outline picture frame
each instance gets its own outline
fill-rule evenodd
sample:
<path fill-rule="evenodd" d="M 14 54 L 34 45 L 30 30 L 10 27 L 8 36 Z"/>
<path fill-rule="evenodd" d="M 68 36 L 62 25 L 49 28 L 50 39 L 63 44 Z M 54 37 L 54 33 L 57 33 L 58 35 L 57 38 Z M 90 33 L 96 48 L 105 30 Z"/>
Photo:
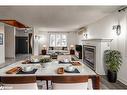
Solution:
<path fill-rule="evenodd" d="M 0 33 L 0 45 L 3 45 L 3 35 L 4 34 Z"/>

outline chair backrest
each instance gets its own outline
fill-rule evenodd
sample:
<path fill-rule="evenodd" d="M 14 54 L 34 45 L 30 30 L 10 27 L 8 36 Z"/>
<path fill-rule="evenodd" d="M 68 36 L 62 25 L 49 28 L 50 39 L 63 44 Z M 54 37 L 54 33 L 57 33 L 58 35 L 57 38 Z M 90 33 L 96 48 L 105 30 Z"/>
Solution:
<path fill-rule="evenodd" d="M 74 89 L 78 89 L 76 90 L 83 89 L 87 89 L 88 83 L 88 77 L 86 76 L 56 76 L 52 78 L 53 85 L 53 89 L 67 89 L 65 90 Z"/>
<path fill-rule="evenodd" d="M 62 61 L 66 59 L 68 59 L 70 62 L 72 57 L 71 55 L 58 55 L 57 58 L 58 61 Z"/>
<path fill-rule="evenodd" d="M 25 77 L 21 76 L 17 76 L 19 77 L 3 77 L 2 76 L 1 81 L 5 89 L 8 90 L 13 89 L 11 90 L 20 89 L 26 89 L 24 90 L 28 89 L 30 90 L 33 89 L 39 89 L 37 88 L 36 77 L 34 76 L 23 76 Z"/>

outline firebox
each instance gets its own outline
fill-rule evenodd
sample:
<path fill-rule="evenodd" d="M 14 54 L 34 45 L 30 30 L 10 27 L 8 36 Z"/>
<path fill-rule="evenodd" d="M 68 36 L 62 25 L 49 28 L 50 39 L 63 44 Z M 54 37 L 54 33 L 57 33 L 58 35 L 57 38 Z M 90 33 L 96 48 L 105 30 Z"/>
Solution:
<path fill-rule="evenodd" d="M 84 64 L 85 64 L 91 68 L 91 69 L 95 71 L 96 63 L 96 57 L 95 59 L 96 53 L 96 47 L 95 46 L 83 45 L 83 60 Z"/>

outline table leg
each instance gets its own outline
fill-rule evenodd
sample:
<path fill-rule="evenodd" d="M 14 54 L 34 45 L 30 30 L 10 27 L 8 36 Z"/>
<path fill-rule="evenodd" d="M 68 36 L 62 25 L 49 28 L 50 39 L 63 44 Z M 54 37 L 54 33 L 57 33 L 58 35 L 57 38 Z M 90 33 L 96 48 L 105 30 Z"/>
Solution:
<path fill-rule="evenodd" d="M 100 89 L 100 76 L 96 75 L 98 76 L 92 76 L 88 77 L 91 78 L 93 83 L 93 89 Z"/>
<path fill-rule="evenodd" d="M 46 80 L 46 81 L 47 91 L 48 89 L 48 80 Z"/>

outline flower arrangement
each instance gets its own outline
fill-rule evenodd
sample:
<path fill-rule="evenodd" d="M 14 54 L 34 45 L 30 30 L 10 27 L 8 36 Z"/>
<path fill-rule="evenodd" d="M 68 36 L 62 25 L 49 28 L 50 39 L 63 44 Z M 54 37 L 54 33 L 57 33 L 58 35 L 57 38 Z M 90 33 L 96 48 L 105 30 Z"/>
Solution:
<path fill-rule="evenodd" d="M 40 57 L 40 62 L 43 63 L 51 62 L 51 59 L 49 58 L 42 57 L 41 59 Z"/>

